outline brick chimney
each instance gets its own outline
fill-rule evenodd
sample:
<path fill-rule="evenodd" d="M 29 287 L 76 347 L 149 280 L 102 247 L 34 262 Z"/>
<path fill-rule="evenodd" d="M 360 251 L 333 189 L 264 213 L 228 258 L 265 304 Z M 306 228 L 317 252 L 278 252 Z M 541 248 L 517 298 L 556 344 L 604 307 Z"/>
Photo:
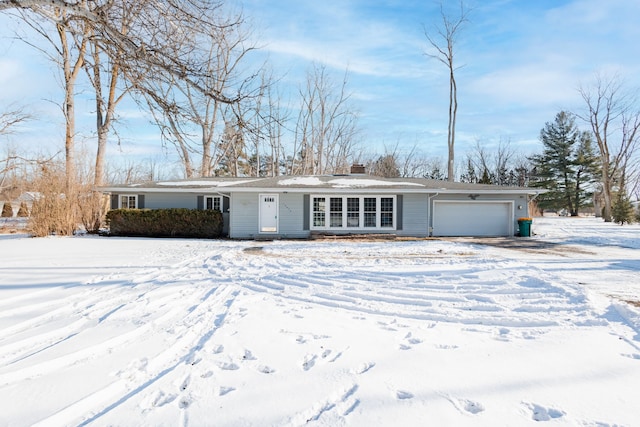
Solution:
<path fill-rule="evenodd" d="M 364 174 L 366 173 L 365 166 L 362 164 L 354 164 L 356 163 L 352 164 L 350 172 L 352 174 Z"/>

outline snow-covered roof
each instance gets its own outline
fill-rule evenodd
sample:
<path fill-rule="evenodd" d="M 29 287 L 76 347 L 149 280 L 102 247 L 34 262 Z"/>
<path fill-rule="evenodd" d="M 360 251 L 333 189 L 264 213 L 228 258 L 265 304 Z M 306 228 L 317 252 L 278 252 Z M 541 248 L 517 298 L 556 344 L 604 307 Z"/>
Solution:
<path fill-rule="evenodd" d="M 538 189 L 452 182 L 419 178 L 386 178 L 367 175 L 356 174 L 350 175 L 283 176 L 260 178 L 198 178 L 194 179 L 151 182 L 140 184 L 116 185 L 100 188 L 104 192 L 118 193 L 135 192 L 189 192 L 193 193 L 220 192 L 228 193 L 235 192 L 251 192 L 262 191 L 285 192 L 369 192 L 396 193 L 400 191 L 407 193 L 486 193 L 505 192 L 523 194 L 536 194 L 545 191 Z"/>

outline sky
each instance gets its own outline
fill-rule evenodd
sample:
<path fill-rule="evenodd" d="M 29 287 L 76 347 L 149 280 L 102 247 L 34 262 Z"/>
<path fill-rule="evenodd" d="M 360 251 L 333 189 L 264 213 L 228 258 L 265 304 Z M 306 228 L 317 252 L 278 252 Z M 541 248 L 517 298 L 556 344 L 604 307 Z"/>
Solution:
<path fill-rule="evenodd" d="M 640 12 L 640 0 L 576 0 L 572 1 L 472 0 L 465 3 L 470 13 L 455 47 L 459 107 L 457 122 L 456 156 L 459 161 L 479 143 L 490 150 L 507 141 L 518 154 L 526 155 L 542 150 L 538 137 L 541 128 L 563 109 L 578 112 L 584 107 L 577 88 L 592 84 L 597 72 L 606 76 L 619 75 L 629 88 L 640 87 L 640 27 L 636 25 Z M 261 48 L 253 59 L 257 63 L 267 58 L 275 74 L 294 94 L 305 81 L 305 74 L 313 62 L 324 65 L 334 81 L 340 82 L 346 72 L 353 109 L 359 113 L 359 141 L 364 152 L 381 154 L 395 149 L 407 152 L 415 147 L 426 156 L 446 159 L 448 95 L 448 69 L 441 63 L 427 56 L 431 51 L 424 30 L 432 31 L 441 21 L 439 3 L 429 1 L 404 1 L 330 0 L 319 2 L 243 0 L 240 4 L 254 31 L 256 42 Z M 0 144 L 27 144 L 30 148 L 61 145 L 64 133 L 62 113 L 56 104 L 62 98 L 56 69 L 40 52 L 12 38 L 17 24 L 0 15 L 0 109 L 10 105 L 25 105 L 37 117 L 14 135 L 0 139 Z M 150 158 L 163 162 L 174 156 L 172 147 L 160 150 L 159 133 L 132 102 L 121 106 L 117 131 L 121 143 L 110 148 L 111 158 Z M 80 108 L 79 141 L 91 149 L 93 140 L 93 104 L 87 96 Z M 458 12 L 458 2 L 444 2 L 444 12 L 453 16 Z"/>

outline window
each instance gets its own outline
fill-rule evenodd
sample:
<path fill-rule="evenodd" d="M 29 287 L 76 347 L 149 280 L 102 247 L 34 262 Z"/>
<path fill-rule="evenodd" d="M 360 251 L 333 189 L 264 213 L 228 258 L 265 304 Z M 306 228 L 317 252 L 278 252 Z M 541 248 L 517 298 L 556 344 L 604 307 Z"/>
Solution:
<path fill-rule="evenodd" d="M 347 200 L 347 227 L 360 227 L 360 198 L 350 197 Z"/>
<path fill-rule="evenodd" d="M 341 197 L 331 197 L 330 200 L 330 227 L 334 228 L 343 226 L 343 201 Z"/>
<path fill-rule="evenodd" d="M 311 229 L 334 229 L 339 228 L 362 229 L 394 229 L 396 225 L 395 216 L 397 196 L 339 196 L 320 196 L 311 196 L 312 205 L 311 218 Z M 329 221 L 325 221 L 328 216 Z"/>
<path fill-rule="evenodd" d="M 123 209 L 137 209 L 137 195 L 121 195 L 120 198 L 120 208 Z"/>
<path fill-rule="evenodd" d="M 385 197 L 380 199 L 380 226 L 384 228 L 388 228 L 393 227 L 393 198 Z"/>
<path fill-rule="evenodd" d="M 325 211 L 326 199 L 323 197 L 314 197 L 313 200 L 313 222 L 312 220 L 313 227 L 325 227 Z"/>
<path fill-rule="evenodd" d="M 364 200 L 364 227 L 376 227 L 376 198 L 366 197 Z"/>
<path fill-rule="evenodd" d="M 208 210 L 217 210 L 221 212 L 222 212 L 222 200 L 221 196 L 206 196 L 205 199 L 205 209 Z"/>

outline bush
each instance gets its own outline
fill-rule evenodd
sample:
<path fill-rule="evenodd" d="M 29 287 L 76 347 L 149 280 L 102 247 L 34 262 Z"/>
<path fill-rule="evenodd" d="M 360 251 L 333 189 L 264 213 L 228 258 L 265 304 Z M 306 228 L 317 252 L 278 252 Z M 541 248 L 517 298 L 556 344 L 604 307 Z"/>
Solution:
<path fill-rule="evenodd" d="M 28 217 L 29 215 L 29 211 L 26 202 L 22 201 L 24 202 L 21 202 L 17 215 L 17 217 L 22 217 L 20 218 Z"/>
<path fill-rule="evenodd" d="M 10 202 L 5 202 L 3 206 L 2 212 L 1 215 L 2 218 L 9 218 L 13 217 L 13 210 L 12 206 Z"/>
<path fill-rule="evenodd" d="M 624 225 L 626 223 L 632 223 L 634 219 L 633 205 L 631 203 L 629 199 L 624 192 L 620 191 L 617 196 L 612 208 L 612 215 L 614 222 Z"/>
<path fill-rule="evenodd" d="M 43 165 L 34 183 L 34 187 L 38 193 L 38 197 L 33 203 L 29 223 L 29 229 L 34 237 L 44 237 L 52 234 L 66 236 L 73 235 L 78 226 L 77 188 L 67 188 L 65 173 L 60 165 L 52 164 L 50 165 Z"/>
<path fill-rule="evenodd" d="M 106 216 L 111 236 L 165 237 L 208 238 L 221 237 L 223 221 L 221 212 L 216 210 L 176 209 L 156 209 L 152 210 L 120 209 L 109 211 Z"/>

